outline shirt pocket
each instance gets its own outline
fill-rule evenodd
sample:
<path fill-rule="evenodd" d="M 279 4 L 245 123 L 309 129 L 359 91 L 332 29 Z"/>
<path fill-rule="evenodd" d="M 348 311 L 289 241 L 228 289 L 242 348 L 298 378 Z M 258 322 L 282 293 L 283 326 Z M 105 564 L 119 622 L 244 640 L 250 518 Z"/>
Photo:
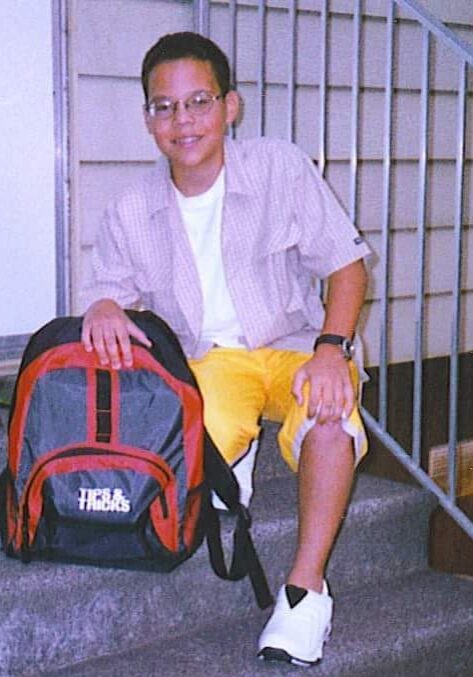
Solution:
<path fill-rule="evenodd" d="M 307 289 L 310 276 L 301 266 L 299 249 L 294 237 L 283 240 L 279 238 L 268 239 L 268 241 L 259 253 L 256 263 L 259 272 L 269 296 L 275 301 L 278 310 L 288 314 L 304 311 L 305 306 L 304 295 L 304 289 Z"/>
<path fill-rule="evenodd" d="M 286 227 L 267 227 L 260 235 L 256 250 L 256 255 L 258 259 L 263 259 L 269 256 L 275 256 L 293 249 L 297 248 L 299 237 L 298 230 L 295 223 L 292 220 Z M 271 224 L 270 219 L 266 222 Z"/>

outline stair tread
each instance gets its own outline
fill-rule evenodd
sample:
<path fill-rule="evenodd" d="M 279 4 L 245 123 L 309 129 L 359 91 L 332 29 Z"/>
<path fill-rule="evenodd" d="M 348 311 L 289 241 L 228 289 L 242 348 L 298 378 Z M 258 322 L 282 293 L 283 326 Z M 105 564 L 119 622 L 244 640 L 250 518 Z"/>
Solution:
<path fill-rule="evenodd" d="M 106 584 L 107 580 L 140 575 L 139 572 L 116 570 L 43 561 L 36 561 L 26 565 L 17 560 L 6 557 L 2 551 L 0 557 L 0 575 L 2 579 L 2 588 L 0 592 L 0 600 L 10 592 L 17 596 L 23 585 L 28 586 L 31 593 L 31 580 L 38 579 L 38 583 L 46 577 L 49 583 L 56 582 L 58 589 L 67 588 L 71 585 L 71 571 L 74 571 L 74 578 L 80 586 L 92 582 L 97 583 L 102 580 Z M 364 474 L 358 477 L 345 522 L 347 524 L 360 518 L 369 520 L 378 519 L 380 510 L 391 516 L 396 507 L 408 509 L 423 503 L 432 509 L 436 501 L 426 492 L 411 486 Z M 262 541 L 272 529 L 281 533 L 286 529 L 293 531 L 295 526 L 297 498 L 297 484 L 295 478 L 291 473 L 287 476 L 269 479 L 257 488 L 251 507 L 253 519 L 252 533 L 258 551 Z M 183 566 L 190 567 L 208 566 L 207 548 L 203 547 Z M 230 540 L 232 518 L 222 514 L 221 522 L 225 540 Z"/>
<path fill-rule="evenodd" d="M 413 485 L 403 484 L 388 479 L 376 477 L 365 473 L 360 473 L 356 478 L 352 497 L 349 507 L 350 516 L 363 514 L 364 517 L 376 516 L 376 510 L 388 506 L 388 510 L 392 509 L 394 503 L 403 503 L 407 500 L 414 501 L 422 500 L 429 501 L 432 507 L 437 501 L 425 491 Z M 297 477 L 289 472 L 286 476 L 280 476 L 271 478 L 255 487 L 255 495 L 251 505 L 251 513 L 261 521 L 270 521 L 292 516 L 297 499 Z"/>
<path fill-rule="evenodd" d="M 421 677 L 425 675 L 468 677 L 473 673 L 473 580 L 426 571 L 409 575 L 378 587 L 366 585 L 336 597 L 332 637 L 326 646 L 323 660 L 317 667 L 317 676 L 377 677 L 388 674 Z M 260 663 L 255 659 L 256 641 L 268 612 L 257 612 L 248 617 L 204 628 L 167 642 L 152 639 L 152 625 L 144 645 L 115 656 L 109 656 L 48 673 L 52 677 L 64 675 L 86 677 L 93 675 L 120 677 L 130 675 L 175 677 L 186 674 L 210 677 L 249 677 L 255 675 L 287 675 L 296 669 L 286 665 Z"/>

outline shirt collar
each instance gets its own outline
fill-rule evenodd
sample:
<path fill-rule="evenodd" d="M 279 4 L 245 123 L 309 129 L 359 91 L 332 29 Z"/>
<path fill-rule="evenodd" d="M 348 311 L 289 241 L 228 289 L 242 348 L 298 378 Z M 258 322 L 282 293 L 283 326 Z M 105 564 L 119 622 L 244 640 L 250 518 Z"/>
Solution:
<path fill-rule="evenodd" d="M 238 143 L 226 137 L 224 141 L 225 163 L 226 189 L 227 193 L 235 193 L 253 195 L 255 191 L 244 165 L 244 161 Z M 150 174 L 147 186 L 148 190 L 148 201 L 150 214 L 165 208 L 169 207 L 173 198 L 173 189 L 169 163 L 165 157 L 161 155 L 158 159 L 153 170 Z"/>
<path fill-rule="evenodd" d="M 169 165 L 168 161 L 164 156 L 160 156 L 157 161 L 153 169 L 148 176 L 147 185 L 147 198 L 150 215 L 162 209 L 168 208 L 171 202 L 173 193 L 172 190 L 172 183 Z"/>
<path fill-rule="evenodd" d="M 256 194 L 256 190 L 249 177 L 244 163 L 244 159 L 238 142 L 226 137 L 224 142 L 225 154 L 226 184 L 226 188 L 227 192 L 231 192 L 252 195 Z"/>

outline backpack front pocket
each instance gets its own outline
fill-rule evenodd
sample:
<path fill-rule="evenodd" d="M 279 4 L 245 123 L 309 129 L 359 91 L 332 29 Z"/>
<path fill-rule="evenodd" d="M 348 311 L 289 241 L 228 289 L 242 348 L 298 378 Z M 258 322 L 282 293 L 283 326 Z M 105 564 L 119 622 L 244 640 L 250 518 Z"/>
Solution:
<path fill-rule="evenodd" d="M 74 448 L 50 454 L 34 467 L 20 503 L 20 522 L 16 537 L 17 548 L 26 559 L 29 552 L 48 553 L 52 556 L 91 559 L 107 559 L 107 554 L 114 553 L 113 559 L 149 558 L 150 552 L 162 549 L 177 553 L 179 546 L 175 480 L 171 470 L 161 458 L 141 450 L 113 451 L 97 448 Z M 149 520 L 154 525 L 152 530 L 146 527 Z M 160 519 L 153 519 L 153 515 L 158 512 Z"/>

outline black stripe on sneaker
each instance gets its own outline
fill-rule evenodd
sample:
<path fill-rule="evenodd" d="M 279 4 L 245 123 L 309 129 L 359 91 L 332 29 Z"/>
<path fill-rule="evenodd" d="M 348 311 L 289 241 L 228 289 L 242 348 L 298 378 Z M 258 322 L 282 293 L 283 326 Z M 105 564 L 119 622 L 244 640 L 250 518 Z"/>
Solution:
<path fill-rule="evenodd" d="M 307 595 L 308 591 L 305 589 L 288 583 L 285 587 L 286 596 L 291 609 L 293 608 Z"/>

